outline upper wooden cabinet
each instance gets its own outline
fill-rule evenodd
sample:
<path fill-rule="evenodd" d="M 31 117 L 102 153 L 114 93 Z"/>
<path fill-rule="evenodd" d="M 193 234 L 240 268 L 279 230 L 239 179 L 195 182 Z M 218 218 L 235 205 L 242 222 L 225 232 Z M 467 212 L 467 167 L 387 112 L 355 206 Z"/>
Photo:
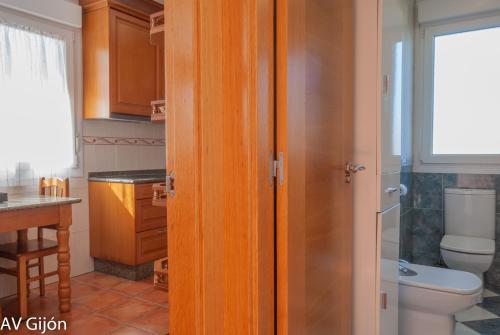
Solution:
<path fill-rule="evenodd" d="M 161 46 L 151 45 L 149 15 L 162 9 L 162 5 L 150 0 L 98 0 L 80 0 L 84 11 L 83 18 L 83 41 L 84 119 L 104 119 L 108 118 L 129 119 L 148 119 L 151 114 L 151 101 L 164 99 L 164 52 Z"/>

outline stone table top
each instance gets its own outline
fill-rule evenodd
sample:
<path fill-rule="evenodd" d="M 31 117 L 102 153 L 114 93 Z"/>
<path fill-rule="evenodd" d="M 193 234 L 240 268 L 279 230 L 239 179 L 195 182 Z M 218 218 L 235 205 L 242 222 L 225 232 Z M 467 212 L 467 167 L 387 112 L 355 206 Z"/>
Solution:
<path fill-rule="evenodd" d="M 0 213 L 5 212 L 18 210 L 25 209 L 45 207 L 62 205 L 80 203 L 81 199 L 77 198 L 65 197 L 36 196 L 13 196 L 7 201 L 0 204 Z"/>
<path fill-rule="evenodd" d="M 89 173 L 88 181 L 97 182 L 120 183 L 134 184 L 157 183 L 166 181 L 166 170 L 136 170 L 134 171 L 120 171 L 98 172 L 93 172 Z"/>

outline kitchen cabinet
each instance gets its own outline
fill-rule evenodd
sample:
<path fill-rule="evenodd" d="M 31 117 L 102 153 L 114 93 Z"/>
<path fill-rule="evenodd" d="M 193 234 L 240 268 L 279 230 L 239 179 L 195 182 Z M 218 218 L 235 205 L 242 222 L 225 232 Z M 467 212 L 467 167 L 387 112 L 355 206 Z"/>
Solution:
<path fill-rule="evenodd" d="M 153 261 L 167 256 L 167 239 L 166 208 L 153 206 L 152 202 L 153 188 L 153 183 L 138 184 L 130 183 L 89 181 L 90 238 L 91 256 L 99 259 L 132 266 L 138 265 Z"/>
<path fill-rule="evenodd" d="M 146 120 L 150 118 L 151 112 L 151 101 L 164 99 L 164 53 L 162 45 L 151 45 L 150 40 L 150 31 L 149 14 L 162 10 L 163 6 L 151 0 L 110 0 L 105 1 L 80 0 L 83 10 L 83 41 L 84 119 L 133 119 Z"/>

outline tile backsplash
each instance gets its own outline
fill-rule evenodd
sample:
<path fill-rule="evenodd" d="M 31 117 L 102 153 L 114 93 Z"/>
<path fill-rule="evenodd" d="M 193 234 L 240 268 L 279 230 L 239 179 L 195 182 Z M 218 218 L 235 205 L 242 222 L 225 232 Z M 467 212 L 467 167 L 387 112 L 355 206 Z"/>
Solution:
<path fill-rule="evenodd" d="M 495 189 L 497 193 L 496 220 L 496 253 L 493 265 L 485 275 L 486 285 L 500 290 L 500 175 L 431 173 L 416 173 L 403 169 L 401 176 L 401 183 L 406 185 L 409 191 L 407 195 L 401 197 L 402 210 L 401 218 L 400 257 L 412 263 L 435 266 L 444 266 L 441 260 L 440 251 L 440 242 L 444 233 L 444 189 L 453 187 L 464 188 Z"/>

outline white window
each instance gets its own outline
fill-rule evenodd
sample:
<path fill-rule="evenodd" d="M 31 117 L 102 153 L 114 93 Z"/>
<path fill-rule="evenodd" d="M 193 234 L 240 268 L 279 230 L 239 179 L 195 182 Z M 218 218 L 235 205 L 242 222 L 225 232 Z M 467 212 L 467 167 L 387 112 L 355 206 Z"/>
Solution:
<path fill-rule="evenodd" d="M 420 126 L 420 159 L 422 164 L 476 165 L 481 166 L 488 164 L 500 164 L 500 18 L 487 18 L 437 25 L 421 28 L 423 38 L 420 48 L 420 65 L 421 75 L 420 92 L 417 97 L 420 101 L 417 105 L 416 111 Z"/>
<path fill-rule="evenodd" d="M 0 12 L 0 186 L 15 186 L 27 183 L 42 174 L 59 173 L 77 167 L 76 142 L 75 92 L 74 77 L 74 36 L 71 31 L 8 13 Z"/>

